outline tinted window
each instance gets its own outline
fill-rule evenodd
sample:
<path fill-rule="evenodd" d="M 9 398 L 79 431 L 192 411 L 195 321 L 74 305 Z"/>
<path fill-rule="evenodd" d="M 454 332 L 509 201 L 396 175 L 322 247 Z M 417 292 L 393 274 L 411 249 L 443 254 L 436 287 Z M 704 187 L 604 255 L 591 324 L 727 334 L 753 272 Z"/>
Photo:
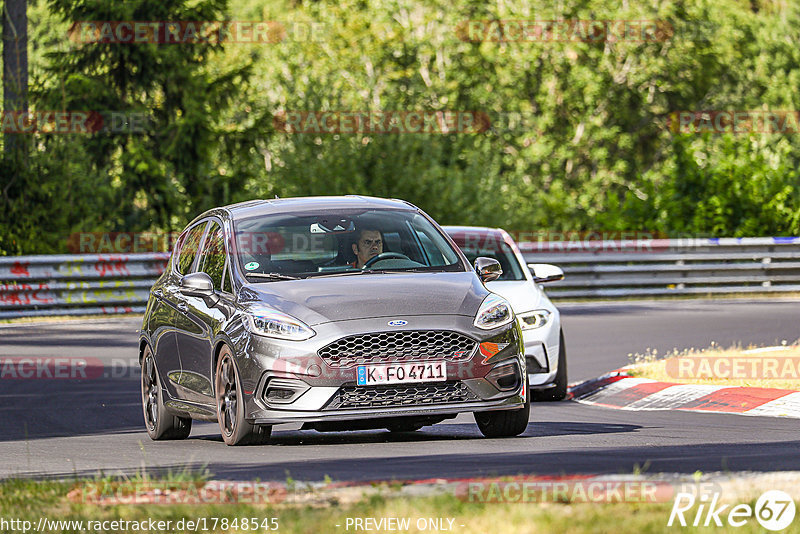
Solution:
<path fill-rule="evenodd" d="M 178 260 L 177 269 L 180 274 L 188 274 L 196 256 L 206 223 L 202 223 L 190 229 L 186 234 L 179 249 L 180 251 Z"/>
<path fill-rule="evenodd" d="M 307 276 L 367 269 L 376 270 L 397 270 L 462 271 L 463 267 L 456 252 L 430 221 L 418 213 L 410 210 L 375 209 L 365 210 L 322 211 L 311 213 L 265 215 L 236 221 L 236 257 L 247 276 L 272 273 Z M 378 253 L 387 253 L 383 257 L 365 264 Z M 373 249 L 363 243 L 367 242 L 380 244 Z M 357 249 L 361 255 L 360 264 L 356 253 Z"/>
<path fill-rule="evenodd" d="M 223 275 L 223 280 L 222 291 L 228 293 L 232 293 L 232 286 L 230 270 L 230 263 L 226 263 Z"/>
<path fill-rule="evenodd" d="M 486 257 L 495 259 L 500 262 L 503 273 L 498 280 L 525 280 L 525 275 L 511 247 L 499 235 L 467 232 L 462 234 L 450 234 L 462 250 L 472 265 L 477 257 Z"/>
<path fill-rule="evenodd" d="M 224 231 L 218 222 L 212 222 L 204 244 L 199 265 L 199 271 L 204 272 L 210 276 L 214 284 L 215 290 L 221 290 L 226 257 L 224 243 Z"/>

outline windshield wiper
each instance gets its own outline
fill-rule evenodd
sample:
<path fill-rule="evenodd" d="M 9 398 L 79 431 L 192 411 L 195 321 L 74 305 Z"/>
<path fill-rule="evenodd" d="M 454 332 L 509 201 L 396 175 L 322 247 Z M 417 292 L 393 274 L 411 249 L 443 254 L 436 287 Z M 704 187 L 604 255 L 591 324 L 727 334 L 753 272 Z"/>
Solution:
<path fill-rule="evenodd" d="M 312 273 L 308 275 L 308 278 L 317 277 L 347 276 L 348 275 L 360 275 L 372 272 L 374 271 L 369 270 L 365 270 L 360 269 L 356 270 L 338 271 L 322 272 Z"/>
<path fill-rule="evenodd" d="M 393 273 L 419 273 L 428 272 L 433 273 L 446 272 L 442 270 L 430 270 L 430 267 L 410 267 L 408 268 L 395 268 L 373 269 L 368 269 L 367 272 L 392 274 Z"/>
<path fill-rule="evenodd" d="M 333 272 L 312 273 L 307 276 L 307 278 L 345 276 L 353 275 L 376 274 L 410 273 L 429 272 L 446 272 L 442 270 L 427 270 L 429 267 L 413 267 L 411 268 L 403 268 L 371 269 L 363 269 Z"/>
<path fill-rule="evenodd" d="M 278 273 L 246 273 L 246 276 L 269 279 L 272 280 L 298 280 L 302 278 L 300 277 L 294 276 Z"/>

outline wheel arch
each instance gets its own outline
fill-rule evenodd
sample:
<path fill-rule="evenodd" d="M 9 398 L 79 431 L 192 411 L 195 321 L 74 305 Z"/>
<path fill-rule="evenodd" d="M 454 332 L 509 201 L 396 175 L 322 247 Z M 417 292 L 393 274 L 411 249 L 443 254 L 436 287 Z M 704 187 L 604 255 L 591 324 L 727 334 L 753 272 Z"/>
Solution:
<path fill-rule="evenodd" d="M 139 341 L 138 360 L 140 367 L 143 363 L 143 358 L 144 352 L 146 347 L 150 345 L 149 341 L 146 337 L 142 336 Z"/>
<path fill-rule="evenodd" d="M 224 345 L 228 345 L 233 353 L 234 357 L 236 356 L 235 344 L 225 335 L 223 334 L 218 337 L 214 343 L 211 362 L 212 392 L 216 388 L 214 377 L 216 374 L 216 370 L 221 350 Z"/>

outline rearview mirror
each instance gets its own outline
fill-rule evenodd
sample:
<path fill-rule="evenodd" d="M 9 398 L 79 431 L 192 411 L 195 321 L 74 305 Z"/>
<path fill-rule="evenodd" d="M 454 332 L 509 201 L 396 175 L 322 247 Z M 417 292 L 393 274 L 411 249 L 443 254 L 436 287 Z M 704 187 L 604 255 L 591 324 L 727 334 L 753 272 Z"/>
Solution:
<path fill-rule="evenodd" d="M 335 218 L 323 218 L 312 224 L 311 225 L 309 230 L 311 234 L 326 233 L 350 233 L 355 231 L 355 225 L 352 220 L 344 218 Z"/>
<path fill-rule="evenodd" d="M 478 275 L 483 282 L 487 282 L 495 280 L 500 277 L 503 273 L 501 265 L 498 260 L 486 257 L 477 257 L 474 263 L 474 267 Z"/>
<path fill-rule="evenodd" d="M 214 292 L 213 282 L 208 274 L 201 272 L 197 272 L 182 276 L 180 283 L 180 292 L 184 295 L 202 298 L 210 301 L 210 305 L 215 305 L 219 300 L 219 296 Z"/>
<path fill-rule="evenodd" d="M 550 264 L 536 264 L 532 263 L 527 265 L 534 277 L 534 281 L 538 283 L 544 283 L 558 281 L 564 279 L 564 273 L 561 268 Z"/>

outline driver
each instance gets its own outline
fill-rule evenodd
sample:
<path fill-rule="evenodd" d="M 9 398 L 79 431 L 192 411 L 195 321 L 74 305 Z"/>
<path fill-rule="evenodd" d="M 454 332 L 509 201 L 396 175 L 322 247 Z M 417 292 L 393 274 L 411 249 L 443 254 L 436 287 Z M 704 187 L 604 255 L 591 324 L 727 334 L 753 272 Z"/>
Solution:
<path fill-rule="evenodd" d="M 371 258 L 383 252 L 383 240 L 380 231 L 370 228 L 362 228 L 356 234 L 356 242 L 351 245 L 353 253 L 356 255 L 356 260 L 349 265 L 355 268 L 363 268 L 365 263 Z"/>

